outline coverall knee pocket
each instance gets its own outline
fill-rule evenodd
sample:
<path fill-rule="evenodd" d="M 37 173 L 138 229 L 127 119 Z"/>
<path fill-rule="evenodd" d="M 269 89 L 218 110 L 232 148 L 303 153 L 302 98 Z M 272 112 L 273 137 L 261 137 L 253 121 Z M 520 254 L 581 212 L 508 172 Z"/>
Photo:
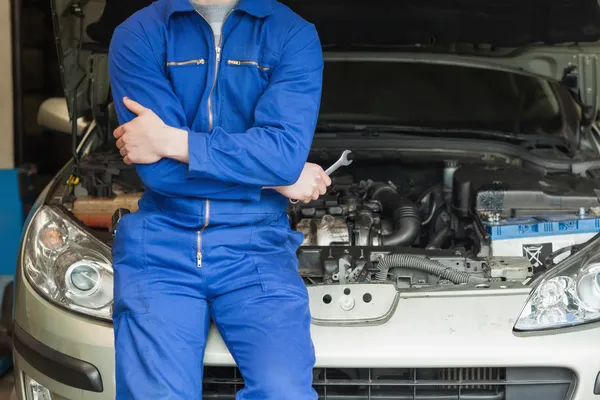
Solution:
<path fill-rule="evenodd" d="M 286 290 L 292 291 L 302 295 L 306 295 L 306 288 L 298 272 L 298 260 L 296 254 L 296 250 L 300 242 L 295 232 L 290 229 L 285 214 L 282 216 L 276 216 L 272 224 L 254 226 L 251 243 L 251 257 L 257 271 L 263 291 Z"/>
<path fill-rule="evenodd" d="M 132 314 L 142 314 L 148 312 L 147 297 L 144 282 L 147 268 L 145 242 L 146 220 L 143 212 L 139 211 L 124 216 L 119 223 L 115 236 L 112 252 L 114 276 L 114 299 L 113 318 L 124 312 Z"/>
<path fill-rule="evenodd" d="M 298 272 L 297 260 L 293 257 L 289 256 L 285 258 L 281 257 L 276 260 L 269 260 L 261 256 L 252 256 L 252 260 L 256 268 L 261 286 L 264 292 L 281 291 L 290 291 L 302 295 L 307 295 L 306 288 Z"/>

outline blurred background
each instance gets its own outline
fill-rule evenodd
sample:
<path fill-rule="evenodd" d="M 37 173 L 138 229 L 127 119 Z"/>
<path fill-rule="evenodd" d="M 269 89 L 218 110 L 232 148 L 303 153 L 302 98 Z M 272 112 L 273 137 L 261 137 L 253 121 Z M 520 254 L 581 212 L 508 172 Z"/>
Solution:
<path fill-rule="evenodd" d="M 66 163 L 70 156 L 70 136 L 51 131 L 46 131 L 37 124 L 37 112 L 43 101 L 51 97 L 64 97 L 52 23 L 52 19 L 49 1 L 35 0 L 12 0 L 12 31 L 13 58 L 14 88 L 13 94 L 14 108 L 14 165 L 31 180 L 24 188 L 28 193 L 24 200 L 26 208 L 31 200 L 61 167 Z"/>
<path fill-rule="evenodd" d="M 0 1 L 0 120 L 3 128 L 0 132 L 0 254 L 4 255 L 0 260 L 0 297 L 11 297 L 20 232 L 24 219 L 36 198 L 53 176 L 70 158 L 70 135 L 43 129 L 38 123 L 37 114 L 40 106 L 46 99 L 64 96 L 56 51 L 50 6 L 50 1 L 32 0 Z M 13 388 L 11 369 L 12 363 L 10 334 L 4 327 L 0 329 L 0 400 L 9 399 Z"/>

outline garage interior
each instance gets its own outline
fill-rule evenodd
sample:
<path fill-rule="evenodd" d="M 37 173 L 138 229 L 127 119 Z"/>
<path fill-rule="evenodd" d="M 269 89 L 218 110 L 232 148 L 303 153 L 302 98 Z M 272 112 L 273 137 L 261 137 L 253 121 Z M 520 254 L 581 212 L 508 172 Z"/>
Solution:
<path fill-rule="evenodd" d="M 427 304 L 428 295 L 410 294 L 390 301 L 390 308 L 411 300 L 428 311 L 421 315 L 415 310 L 401 310 L 432 343 L 458 343 L 468 349 L 473 339 L 479 350 L 469 361 L 487 362 L 481 350 L 496 342 L 528 354 L 527 346 L 519 347 L 513 329 L 529 295 L 523 287 L 558 264 L 564 248 L 576 255 L 581 244 L 600 231 L 600 191 L 593 185 L 600 180 L 600 159 L 589 158 L 600 152 L 600 129 L 597 124 L 599 100 L 593 88 L 600 80 L 600 60 L 593 46 L 578 48 L 579 43 L 600 35 L 600 8 L 588 12 L 573 46 L 565 46 L 564 53 L 545 53 L 549 47 L 512 51 L 512 46 L 544 42 L 561 44 L 568 29 L 556 8 L 546 12 L 552 19 L 539 24 L 534 1 L 510 26 L 499 17 L 482 42 L 498 42 L 498 46 L 471 44 L 475 29 L 444 29 L 446 18 L 481 29 L 479 14 L 444 13 L 430 22 L 447 42 L 439 43 L 421 23 L 430 17 L 427 6 L 412 15 L 423 20 L 380 21 L 377 7 L 362 9 L 366 2 L 346 1 L 353 6 L 340 14 L 342 0 L 331 0 L 328 8 L 309 0 L 282 0 L 318 26 L 326 56 L 325 82 L 336 90 L 322 94 L 321 117 L 331 119 L 316 127 L 322 134 L 308 160 L 329 166 L 344 149 L 338 138 L 357 147 L 355 162 L 334 182 L 344 188 L 316 204 L 290 206 L 294 229 L 305 234 L 299 253 L 301 277 L 319 298 L 313 316 L 319 332 L 340 322 L 324 308 L 333 304 L 348 312 L 356 305 L 343 285 L 352 284 L 357 304 L 370 304 L 374 296 L 359 291 L 362 276 L 371 273 L 370 283 L 395 285 L 399 292 L 432 287 L 449 285 L 453 294 L 465 287 L 496 310 L 489 313 L 473 299 L 467 305 L 475 318 L 489 318 L 486 324 Z M 66 104 L 50 0 L 13 0 L 0 3 L 0 120 L 3 124 L 0 138 L 0 253 L 9 255 L 0 264 L 0 297 L 4 298 L 0 321 L 0 400 L 16 400 L 13 366 L 11 322 L 13 287 L 22 232 L 32 207 L 48 183 L 60 175 L 71 194 L 52 199 L 72 206 L 73 218 L 111 246 L 116 226 L 113 207 L 98 220 L 76 212 L 75 204 L 85 206 L 86 197 L 114 197 L 134 211 L 144 186 L 137 177 L 113 192 L 112 176 L 101 182 L 92 156 L 81 164 L 93 172 L 79 176 L 57 174 L 73 158 L 73 136 L 39 124 L 39 108 L 49 100 Z M 548 399 L 567 399 L 578 384 L 585 386 L 581 400 L 600 396 L 600 374 L 586 348 L 595 329 L 587 327 L 570 332 L 583 343 L 573 353 L 591 366 L 594 374 L 578 377 L 575 364 L 560 364 L 563 353 L 526 364 L 523 357 L 514 367 L 500 364 L 502 350 L 490 349 L 493 367 L 378 368 L 370 364 L 363 368 L 319 367 L 314 375 L 324 393 L 355 393 L 357 399 L 394 397 L 377 385 L 374 373 L 408 399 L 424 387 L 424 398 L 520 399 L 518 393 L 546 393 Z M 215 352 L 210 389 L 225 381 L 237 391 L 243 382 L 216 339 L 211 343 Z M 83 390 L 110 393 L 112 382 L 107 372 L 98 386 L 95 365 Z M 27 376 L 31 396 L 44 400 L 53 388 Z M 111 322 L 91 314 L 73 312 L 79 323 L 86 318 L 112 334 Z M 401 272 L 408 261 L 439 260 L 410 274 Z M 384 4 L 385 16 L 402 15 L 406 2 Z M 550 334 L 529 345 L 533 355 L 540 355 L 545 343 L 554 343 Z M 98 116 L 114 129 L 114 110 L 106 103 Z M 582 221 L 592 226 L 572 243 L 570 229 Z M 406 357 L 411 345 L 394 339 L 389 347 Z M 511 292 L 501 301 L 479 294 L 488 289 Z M 112 0 L 83 0 L 85 7 L 100 9 Z M 441 353 L 460 359 L 459 349 L 443 344 Z M 150 0 L 128 0 L 126 15 Z M 364 325 L 372 327 L 392 316 L 383 312 Z M 399 62 L 395 57 L 405 51 L 420 62 Z M 358 339 L 348 334 L 328 343 L 355 343 Z M 33 289 L 28 297 L 56 306 Z M 81 10 L 80 2 L 70 0 L 68 9 L 75 15 Z M 79 393 L 83 387 L 64 385 L 62 393 Z M 572 17 L 572 2 L 565 2 L 565 21 Z M 116 154 L 102 159 L 99 164 L 122 161 Z M 396 321 L 398 332 L 410 336 L 409 328 Z M 436 148 L 457 139 L 446 154 Z M 415 147 L 398 152 L 404 139 Z M 317 346 L 332 338 L 326 333 L 317 339 Z M 382 358 L 393 351 L 379 343 Z M 386 140 L 384 145 L 363 144 L 367 140 Z M 508 211 L 498 210 L 498 192 Z M 444 294 L 450 307 L 461 301 Z M 315 221 L 335 221 L 325 229 Z M 553 245 L 563 233 L 567 244 Z M 387 247 L 408 252 L 400 257 Z M 92 42 L 90 53 L 104 47 Z M 21 315 L 33 319 L 22 304 Z M 452 42 L 467 39 L 465 48 Z M 511 243 L 502 247 L 509 230 Z M 485 338 L 485 347 L 472 331 Z M 499 142 L 498 151 L 486 150 Z M 75 309 L 55 308 L 68 314 Z M 359 120 L 347 124 L 348 115 Z M 438 268 L 432 275 L 425 267 Z M 99 111 L 85 109 L 88 116 Z M 417 260 L 421 251 L 429 255 Z M 437 332 L 427 330 L 435 323 Z M 544 236 L 542 230 L 556 230 Z"/>

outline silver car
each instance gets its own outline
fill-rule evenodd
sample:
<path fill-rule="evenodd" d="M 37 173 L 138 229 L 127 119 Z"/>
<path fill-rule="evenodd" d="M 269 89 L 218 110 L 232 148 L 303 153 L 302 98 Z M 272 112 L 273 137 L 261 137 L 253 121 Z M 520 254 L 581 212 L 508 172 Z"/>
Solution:
<path fill-rule="evenodd" d="M 597 2 L 548 0 L 539 8 L 515 2 L 407 2 L 365 7 L 364 2 L 290 1 L 285 2 L 318 26 L 326 59 L 321 112 L 309 160 L 329 167 L 347 148 L 354 153 L 353 163 L 335 172 L 332 187 L 325 197 L 307 204 L 289 204 L 290 227 L 304 233 L 305 241 L 298 250 L 299 270 L 309 289 L 317 361 L 313 381 L 321 399 L 457 399 L 482 400 L 501 399 L 600 400 L 600 132 L 596 125 L 600 79 L 600 20 Z M 110 135 L 117 124 L 110 98 L 106 49 L 112 28 L 143 2 L 113 2 L 113 16 L 107 18 L 103 1 L 52 0 L 54 20 L 66 98 L 46 101 L 38 117 L 43 126 L 72 135 L 75 155 L 40 196 L 25 225 L 19 257 L 12 332 L 17 390 L 19 400 L 106 400 L 115 398 L 111 243 L 121 215 L 135 211 L 144 188 L 133 168 L 122 163 Z M 211 329 L 205 353 L 204 399 L 233 399 L 244 382 L 216 328 Z"/>

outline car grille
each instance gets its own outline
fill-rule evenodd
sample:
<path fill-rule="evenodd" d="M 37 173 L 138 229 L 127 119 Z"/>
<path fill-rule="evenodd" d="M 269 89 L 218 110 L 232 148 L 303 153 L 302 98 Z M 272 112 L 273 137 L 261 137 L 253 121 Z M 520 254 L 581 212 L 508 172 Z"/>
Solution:
<path fill-rule="evenodd" d="M 314 370 L 314 387 L 319 395 L 319 399 L 328 400 L 487 400 L 518 400 L 526 398 L 550 400 L 564 400 L 569 398 L 575 381 L 574 375 L 570 370 L 559 368 L 399 368 L 395 369 L 377 368 L 319 368 Z M 235 393 L 243 387 L 243 380 L 237 368 L 223 367 L 206 367 L 204 379 L 204 399 L 235 399 Z"/>

